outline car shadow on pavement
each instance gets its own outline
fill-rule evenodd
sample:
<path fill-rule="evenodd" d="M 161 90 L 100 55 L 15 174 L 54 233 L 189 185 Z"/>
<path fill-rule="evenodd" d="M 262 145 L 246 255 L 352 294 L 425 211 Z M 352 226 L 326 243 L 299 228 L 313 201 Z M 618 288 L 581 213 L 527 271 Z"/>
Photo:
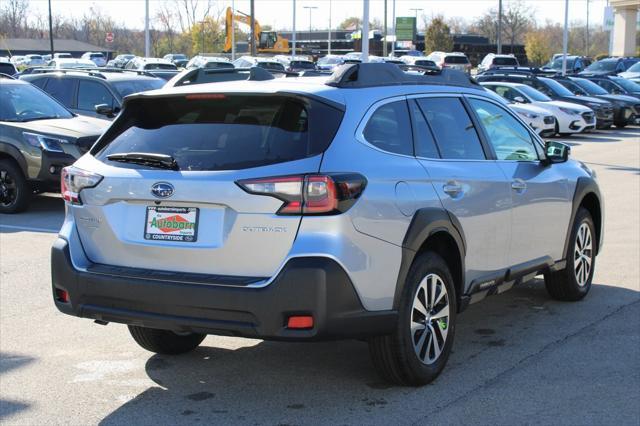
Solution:
<path fill-rule="evenodd" d="M 543 353 L 565 343 L 567 339 L 598 323 L 598 315 L 607 318 L 615 308 L 640 301 L 640 294 L 636 291 L 614 286 L 594 285 L 588 298 L 578 303 L 557 302 L 548 297 L 542 281 L 536 280 L 472 306 L 459 317 L 454 348 L 448 364 L 441 376 L 429 386 L 418 388 L 391 386 L 378 377 L 369 358 L 367 344 L 359 341 L 347 341 L 312 343 L 288 343 L 247 340 L 248 346 L 236 348 L 217 337 L 217 347 L 211 347 L 211 338 L 206 338 L 201 347 L 189 354 L 180 356 L 152 355 L 146 362 L 145 369 L 148 376 L 155 384 L 121 406 L 102 420 L 101 425 L 137 424 L 224 424 L 239 423 L 262 424 L 321 423 L 338 419 L 343 423 L 371 423 L 363 417 L 355 417 L 365 413 L 373 423 L 386 423 L 380 415 L 404 423 L 433 411 L 442 410 L 465 395 L 476 395 L 475 387 L 482 387 L 516 366 L 538 361 Z M 521 404 L 537 404 L 534 399 Z M 606 309 L 602 304 L 603 297 L 607 302 Z M 633 368 L 623 365 L 616 368 Z"/>
<path fill-rule="evenodd" d="M 61 197 L 55 194 L 41 194 L 33 197 L 27 210 L 23 212 L 15 214 L 0 214 L 0 233 L 12 233 L 26 231 L 52 233 L 57 233 L 61 226 L 64 220 L 64 202 Z"/>
<path fill-rule="evenodd" d="M 9 372 L 23 367 L 33 362 L 34 358 L 26 356 L 12 354 L 8 353 L 0 352 L 0 384 L 3 381 L 1 376 Z M 30 407 L 29 403 L 7 399 L 3 395 L 0 399 L 0 423 L 10 417 Z"/>

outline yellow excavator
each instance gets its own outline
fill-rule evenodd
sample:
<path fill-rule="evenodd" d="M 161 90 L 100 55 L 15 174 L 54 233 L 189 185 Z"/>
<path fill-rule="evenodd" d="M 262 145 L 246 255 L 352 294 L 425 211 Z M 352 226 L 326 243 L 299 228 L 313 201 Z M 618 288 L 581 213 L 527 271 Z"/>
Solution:
<path fill-rule="evenodd" d="M 274 31 L 263 31 L 258 21 L 254 19 L 254 34 L 256 41 L 256 48 L 259 53 L 280 53 L 287 54 L 290 52 L 288 40 L 280 36 Z M 244 24 L 251 27 L 251 19 L 249 15 L 238 11 L 234 14 L 232 8 L 228 7 L 226 11 L 226 35 L 224 52 L 231 52 L 232 48 L 232 42 L 233 20 Z"/>

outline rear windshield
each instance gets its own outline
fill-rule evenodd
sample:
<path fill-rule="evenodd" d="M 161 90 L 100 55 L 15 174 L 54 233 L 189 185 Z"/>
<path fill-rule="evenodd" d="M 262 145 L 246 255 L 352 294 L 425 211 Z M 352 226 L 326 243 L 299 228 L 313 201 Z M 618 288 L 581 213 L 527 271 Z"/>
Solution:
<path fill-rule="evenodd" d="M 518 62 L 515 57 L 497 57 L 493 59 L 493 64 L 497 66 L 517 66 Z"/>
<path fill-rule="evenodd" d="M 90 54 L 90 58 L 102 58 L 105 56 L 101 53 L 92 53 L 94 54 Z"/>
<path fill-rule="evenodd" d="M 465 64 L 469 63 L 469 62 L 466 56 L 461 56 L 456 55 L 454 56 L 446 56 L 444 62 L 448 64 Z"/>
<path fill-rule="evenodd" d="M 415 60 L 414 64 L 417 66 L 436 66 L 435 62 L 434 62 L 430 60 Z"/>
<path fill-rule="evenodd" d="M 639 92 L 640 90 L 640 85 L 634 82 L 621 77 L 611 77 L 611 80 L 621 86 L 626 90 L 632 92 Z"/>
<path fill-rule="evenodd" d="M 320 154 L 329 146 L 342 120 L 342 111 L 317 101 L 305 98 L 282 95 L 196 95 L 176 97 L 136 99 L 129 103 L 110 131 L 92 151 L 99 160 L 121 167 L 144 168 L 140 165 L 110 162 L 107 158 L 110 154 L 136 152 L 163 154 L 173 156 L 180 170 L 191 171 L 237 170 L 302 159 Z"/>

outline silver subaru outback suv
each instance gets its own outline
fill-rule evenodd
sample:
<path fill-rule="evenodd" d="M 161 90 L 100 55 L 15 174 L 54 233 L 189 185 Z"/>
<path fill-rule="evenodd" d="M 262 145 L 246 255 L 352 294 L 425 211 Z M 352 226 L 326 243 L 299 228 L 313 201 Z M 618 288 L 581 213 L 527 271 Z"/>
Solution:
<path fill-rule="evenodd" d="M 563 300 L 581 300 L 589 291 L 603 236 L 603 203 L 593 171 L 568 157 L 570 148 L 557 142 L 545 143 L 501 101 L 458 71 L 427 69 L 405 72 L 392 63 L 343 65 L 329 78 L 297 78 L 205 84 L 149 92 L 128 97 L 122 113 L 85 156 L 63 171 L 62 193 L 67 205 L 65 222 L 52 250 L 52 290 L 57 309 L 67 314 L 107 322 L 127 324 L 134 339 L 144 348 L 157 353 L 176 354 L 194 350 L 208 334 L 294 341 L 352 338 L 367 339 L 375 366 L 388 381 L 405 385 L 422 385 L 434 380 L 446 364 L 453 343 L 458 314 L 470 304 L 543 274 L 550 296 Z"/>

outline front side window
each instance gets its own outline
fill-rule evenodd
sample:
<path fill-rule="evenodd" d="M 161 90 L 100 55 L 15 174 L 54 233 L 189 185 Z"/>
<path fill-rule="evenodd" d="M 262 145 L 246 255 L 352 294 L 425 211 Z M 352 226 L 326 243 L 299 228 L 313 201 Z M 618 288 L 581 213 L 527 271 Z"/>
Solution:
<path fill-rule="evenodd" d="M 114 98 L 106 87 L 98 82 L 81 80 L 79 83 L 78 94 L 78 110 L 95 111 L 95 105 L 106 104 L 113 108 L 114 102 Z"/>
<path fill-rule="evenodd" d="M 389 152 L 407 155 L 413 155 L 413 142 L 411 132 L 411 124 L 409 120 L 409 114 L 406 101 L 396 101 L 384 105 L 377 109 L 370 118 L 363 132 L 364 138 L 372 145 Z"/>
<path fill-rule="evenodd" d="M 442 159 L 456 159 L 479 160 L 485 159 L 485 155 L 475 128 L 460 99 L 456 98 L 424 98 L 418 100 L 418 104 L 431 129 Z"/>
<path fill-rule="evenodd" d="M 531 161 L 539 160 L 529 131 L 518 121 L 505 110 L 494 104 L 486 101 L 475 99 L 470 99 L 469 102 L 478 117 L 498 160 Z"/>

